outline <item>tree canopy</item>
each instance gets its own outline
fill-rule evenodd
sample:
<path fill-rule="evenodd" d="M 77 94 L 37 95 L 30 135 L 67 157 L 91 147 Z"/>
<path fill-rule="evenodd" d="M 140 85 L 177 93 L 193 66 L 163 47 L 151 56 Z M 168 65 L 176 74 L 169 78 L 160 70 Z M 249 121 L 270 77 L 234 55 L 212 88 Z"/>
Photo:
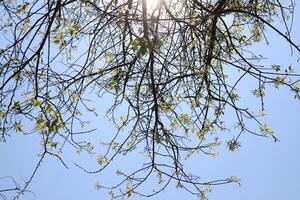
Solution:
<path fill-rule="evenodd" d="M 0 135 L 1 142 L 9 142 L 9 137 L 16 132 L 40 135 L 41 142 L 40 160 L 29 179 L 23 186 L 14 188 L 17 200 L 27 189 L 45 156 L 55 156 L 66 167 L 65 158 L 61 156 L 66 146 L 70 146 L 79 153 L 84 151 L 97 156 L 98 169 L 88 169 L 79 163 L 78 167 L 87 173 L 101 173 L 114 162 L 118 162 L 118 156 L 132 153 L 143 152 L 143 163 L 135 163 L 136 169 L 129 172 L 125 169 L 116 169 L 116 176 L 121 177 L 115 186 L 97 182 L 96 189 L 107 189 L 113 198 L 129 197 L 133 194 L 152 196 L 165 189 L 172 182 L 205 200 L 205 193 L 211 190 L 211 186 L 240 181 L 235 176 L 222 180 L 203 181 L 198 174 L 188 174 L 183 163 L 193 154 L 215 156 L 215 146 L 225 144 L 231 152 L 240 146 L 239 138 L 244 134 L 252 134 L 277 140 L 272 128 L 263 122 L 265 113 L 264 97 L 268 87 L 283 87 L 290 90 L 296 99 L 300 99 L 300 75 L 292 66 L 268 65 L 261 64 L 266 58 L 262 55 L 258 55 L 252 47 L 256 43 L 265 42 L 267 46 L 269 34 L 276 34 L 289 44 L 293 53 L 299 56 L 300 48 L 291 37 L 295 1 L 273 0 L 100 0 L 35 0 L 21 1 L 1 0 L 0 39 Z M 86 141 L 85 136 L 99 128 L 90 126 L 88 120 L 92 114 L 96 116 L 104 113 L 114 126 L 110 133 L 98 133 L 104 135 L 99 152 L 95 150 L 95 145 L 99 145 L 98 141 Z M 250 102 L 240 97 L 240 85 L 243 80 L 247 80 L 254 96 L 259 99 L 258 110 L 249 109 Z M 158 184 L 145 193 L 139 189 L 152 176 L 157 176 Z M 223 142 L 219 134 L 224 131 L 235 132 L 235 137 Z M 112 102 L 106 111 L 101 106 L 105 98 Z M 235 120 L 231 122 L 224 120 L 225 113 L 231 113 Z M 279 20 L 282 24 L 281 30 L 276 24 Z"/>

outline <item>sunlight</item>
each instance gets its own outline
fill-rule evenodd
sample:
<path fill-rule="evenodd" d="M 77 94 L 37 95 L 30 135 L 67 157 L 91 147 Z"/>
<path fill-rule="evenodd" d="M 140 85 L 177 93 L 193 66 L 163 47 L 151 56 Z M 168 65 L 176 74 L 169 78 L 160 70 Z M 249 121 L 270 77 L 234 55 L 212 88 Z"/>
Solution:
<path fill-rule="evenodd" d="M 153 13 L 151 12 L 155 11 L 159 4 L 160 0 L 145 0 L 147 1 L 147 5 L 149 13 Z"/>

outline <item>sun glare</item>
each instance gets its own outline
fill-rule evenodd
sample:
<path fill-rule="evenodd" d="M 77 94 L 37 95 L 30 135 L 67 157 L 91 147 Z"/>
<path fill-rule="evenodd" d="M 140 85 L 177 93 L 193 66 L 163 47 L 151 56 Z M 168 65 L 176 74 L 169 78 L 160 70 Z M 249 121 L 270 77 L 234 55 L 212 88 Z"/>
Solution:
<path fill-rule="evenodd" d="M 146 0 L 147 2 L 148 11 L 152 12 L 158 7 L 159 3 L 160 0 Z"/>

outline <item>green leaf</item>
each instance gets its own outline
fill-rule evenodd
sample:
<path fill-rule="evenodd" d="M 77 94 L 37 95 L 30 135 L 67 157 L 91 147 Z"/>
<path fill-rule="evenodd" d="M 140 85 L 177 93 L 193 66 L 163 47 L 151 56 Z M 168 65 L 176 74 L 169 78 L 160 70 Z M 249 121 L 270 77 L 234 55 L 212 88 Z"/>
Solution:
<path fill-rule="evenodd" d="M 114 59 L 113 55 L 109 53 L 110 54 L 107 54 L 104 58 L 106 62 L 106 63 L 110 64 L 113 63 L 113 59 Z"/>
<path fill-rule="evenodd" d="M 131 42 L 132 50 L 136 53 L 137 57 L 142 57 L 148 53 L 150 48 L 152 48 L 152 47 L 151 43 L 145 38 L 144 37 L 140 38 L 136 38 L 132 43 Z"/>
<path fill-rule="evenodd" d="M 49 144 L 51 148 L 57 149 L 55 148 L 57 148 L 58 142 L 50 142 Z"/>
<path fill-rule="evenodd" d="M 260 132 L 263 134 L 270 135 L 274 140 L 274 142 L 277 142 L 278 140 L 274 135 L 274 133 L 271 127 L 267 126 L 266 124 L 262 124 L 261 126 L 260 124 Z"/>
<path fill-rule="evenodd" d="M 51 106 L 47 103 L 46 104 L 45 106 L 44 110 L 45 108 L 45 113 L 48 114 L 52 111 Z"/>
<path fill-rule="evenodd" d="M 34 126 L 33 130 L 36 131 L 43 129 L 45 126 L 45 120 L 41 117 L 37 119 L 35 127 Z"/>
<path fill-rule="evenodd" d="M 160 135 L 157 133 L 155 133 L 155 139 L 156 143 L 159 143 L 157 144 L 161 143 Z"/>
<path fill-rule="evenodd" d="M 271 68 L 277 72 L 279 72 L 281 67 L 282 66 L 274 64 L 270 67 L 273 67 Z"/>
<path fill-rule="evenodd" d="M 101 189 L 101 185 L 97 182 L 95 185 L 96 190 L 100 190 Z"/>
<path fill-rule="evenodd" d="M 26 12 L 27 8 L 30 4 L 29 2 L 25 2 L 23 3 L 18 5 L 17 7 L 16 14 L 22 14 Z"/>
<path fill-rule="evenodd" d="M 227 146 L 230 151 L 234 151 L 241 146 L 239 142 L 234 138 L 228 141 L 227 142 Z"/>
<path fill-rule="evenodd" d="M 19 101 L 15 101 L 17 102 L 14 102 L 14 104 L 12 108 L 18 111 L 21 110 L 21 105 Z"/>
<path fill-rule="evenodd" d="M 132 187 L 128 185 L 126 186 L 126 190 L 127 198 L 128 198 L 132 196 Z"/>
<path fill-rule="evenodd" d="M 6 116 L 6 112 L 0 110 L 0 118 L 4 118 Z"/>
<path fill-rule="evenodd" d="M 108 159 L 107 161 L 107 158 L 105 158 L 101 155 L 98 155 L 97 158 L 97 162 L 99 165 L 103 165 L 107 163 Z"/>
<path fill-rule="evenodd" d="M 279 86 L 283 85 L 285 82 L 285 77 L 283 76 L 277 76 L 273 81 L 274 87 L 277 89 L 279 89 Z"/>
<path fill-rule="evenodd" d="M 32 98 L 31 101 L 31 105 L 32 105 L 36 108 L 40 106 L 41 104 L 36 98 Z"/>
<path fill-rule="evenodd" d="M 22 132 L 23 130 L 22 131 L 22 126 L 20 122 L 16 122 L 18 123 L 15 123 L 15 131 L 18 132 Z"/>
<path fill-rule="evenodd" d="M 74 25 L 70 27 L 69 26 L 68 32 L 72 38 L 75 38 L 77 33 L 80 28 L 80 25 Z"/>
<path fill-rule="evenodd" d="M 265 96 L 265 92 L 261 89 L 256 89 L 252 91 L 253 95 L 255 95 L 257 97 L 261 97 Z"/>

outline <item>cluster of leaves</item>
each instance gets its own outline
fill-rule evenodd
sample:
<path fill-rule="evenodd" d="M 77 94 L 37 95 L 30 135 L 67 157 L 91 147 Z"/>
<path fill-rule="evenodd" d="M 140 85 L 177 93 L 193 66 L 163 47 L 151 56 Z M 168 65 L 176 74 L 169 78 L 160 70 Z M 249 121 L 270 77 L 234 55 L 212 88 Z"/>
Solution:
<path fill-rule="evenodd" d="M 299 75 L 289 66 L 284 72 L 279 65 L 263 66 L 258 64 L 263 58 L 250 51 L 248 47 L 262 40 L 267 40 L 265 32 L 267 28 L 278 34 L 299 53 L 300 49 L 290 38 L 290 29 L 287 25 L 289 16 L 293 14 L 294 4 L 283 5 L 284 1 L 274 0 L 222 0 L 216 1 L 180 0 L 159 0 L 155 8 L 147 8 L 147 0 L 94 0 L 53 0 L 49 1 L 35 0 L 18 4 L 14 1 L 2 0 L 0 4 L 0 10 L 3 16 L 0 20 L 9 22 L 0 26 L 1 38 L 4 42 L 0 45 L 0 122 L 1 140 L 6 141 L 8 136 L 15 131 L 27 134 L 41 134 L 42 155 L 33 176 L 45 155 L 55 156 L 65 165 L 60 155 L 66 143 L 73 146 L 78 153 L 85 151 L 96 154 L 92 142 L 83 141 L 78 137 L 94 130 L 88 128 L 84 113 L 89 112 L 97 115 L 97 110 L 89 99 L 110 98 L 112 103 L 106 114 L 116 127 L 114 138 L 102 143 L 104 148 L 97 158 L 99 169 L 88 170 L 80 166 L 87 173 L 99 173 L 106 169 L 118 156 L 138 151 L 143 152 L 147 159 L 141 166 L 137 163 L 137 169 L 129 173 L 117 169 L 116 174 L 123 178 L 113 186 L 106 186 L 104 182 L 95 184 L 97 189 L 106 188 L 113 198 L 136 195 L 151 196 L 165 189 L 171 181 L 175 181 L 177 186 L 205 200 L 205 193 L 210 191 L 212 185 L 238 182 L 238 178 L 232 177 L 222 180 L 205 181 L 196 175 L 189 175 L 184 165 L 184 159 L 194 154 L 203 153 L 209 155 L 216 155 L 214 149 L 221 144 L 218 133 L 229 129 L 223 120 L 225 111 L 235 113 L 235 137 L 226 143 L 231 152 L 240 146 L 239 138 L 245 133 L 276 138 L 271 128 L 266 125 L 259 116 L 250 111 L 247 107 L 240 106 L 239 87 L 243 79 L 247 78 L 260 87 L 253 89 L 253 94 L 261 100 L 261 110 L 264 111 L 264 103 L 265 89 L 267 85 L 288 87 L 295 94 L 295 98 L 300 98 Z M 139 189 L 153 173 L 159 177 L 159 187 L 150 194 L 141 193 Z M 287 27 L 283 32 L 279 30 L 270 22 L 276 17 L 280 18 Z M 25 191 L 32 178 L 18 191 L 16 198 Z M 257 124 L 257 129 L 250 128 L 247 124 L 253 122 Z M 125 115 L 119 112 L 118 109 L 125 110 Z M 23 127 L 24 122 L 29 126 Z"/>

